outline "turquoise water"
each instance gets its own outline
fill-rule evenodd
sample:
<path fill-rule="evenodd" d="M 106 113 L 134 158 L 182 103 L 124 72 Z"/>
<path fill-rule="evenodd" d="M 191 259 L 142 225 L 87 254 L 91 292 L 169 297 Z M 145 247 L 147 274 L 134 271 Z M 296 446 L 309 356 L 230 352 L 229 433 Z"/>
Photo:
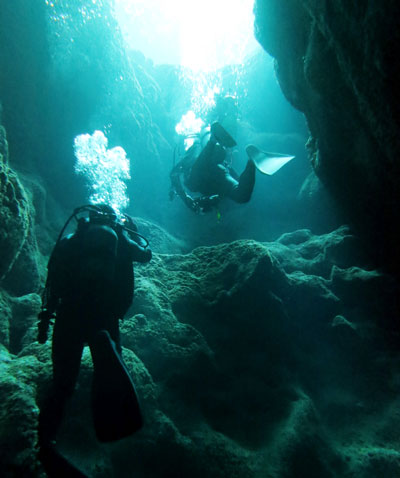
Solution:
<path fill-rule="evenodd" d="M 2 195 L 19 204 L 1 239 L 17 257 L 0 289 L 2 377 L 0 387 L 7 412 L 0 417 L 1 430 L 17 431 L 0 433 L 0 463 L 13 456 L 12 470 L 34 470 L 38 405 L 51 375 L 51 344 L 39 345 L 36 340 L 36 321 L 48 257 L 59 231 L 75 206 L 106 201 L 137 218 L 140 232 L 148 238 L 154 254 L 149 265 L 135 265 L 136 284 L 134 305 L 120 324 L 124 357 L 137 387 L 147 420 L 144 430 L 133 437 L 111 445 L 100 445 L 94 437 L 90 409 L 91 359 L 88 349 L 83 354 L 80 379 L 59 438 L 64 453 L 94 477 L 105 477 L 322 478 L 397 476 L 399 457 L 398 439 L 391 423 L 397 423 L 398 357 L 385 352 L 394 313 L 391 279 L 370 267 L 353 232 L 346 226 L 312 172 L 305 145 L 309 134 L 303 115 L 290 105 L 281 92 L 273 60 L 256 44 L 252 34 L 252 2 L 202 3 L 200 10 L 189 10 L 189 2 L 143 2 L 14 0 L 0 9 L 0 86 L 1 118 L 8 144 L 8 164 L 19 177 L 20 184 L 4 164 L 7 153 L 5 137 L 0 129 Z M 185 153 L 185 141 L 218 118 L 237 142 L 231 153 L 232 167 L 240 174 L 247 165 L 246 145 L 252 144 L 266 151 L 296 156 L 271 177 L 258 172 L 250 202 L 240 205 L 226 198 L 211 213 L 195 214 L 177 197 L 170 199 L 170 171 Z M 231 98 L 228 109 L 221 108 L 224 98 Z"/>
<path fill-rule="evenodd" d="M 126 15 L 122 29 L 118 21 L 121 16 L 121 1 L 114 10 L 112 2 L 100 1 L 76 2 L 71 1 L 37 2 L 36 8 L 28 9 L 20 2 L 3 12 L 15 20 L 15 29 L 20 21 L 30 25 L 28 29 L 1 58 L 8 73 L 3 89 L 3 118 L 7 120 L 9 141 L 17 143 L 22 130 L 18 126 L 22 117 L 29 133 L 24 135 L 24 142 L 34 142 L 29 151 L 40 157 L 35 166 L 53 185 L 63 181 L 69 193 L 60 199 L 69 207 L 87 201 L 93 193 L 93 178 L 75 176 L 74 138 L 100 130 L 107 139 L 109 149 L 121 147 L 130 163 L 130 180 L 126 176 L 123 206 L 130 204 L 128 211 L 152 219 L 182 235 L 188 233 L 187 221 L 196 229 L 196 220 L 184 211 L 178 201 L 168 202 L 169 174 L 173 161 L 174 149 L 182 140 L 174 129 L 189 111 L 207 125 L 217 96 L 234 96 L 238 105 L 234 123 L 229 127 L 238 144 L 234 166 L 240 173 L 248 159 L 244 151 L 247 144 L 254 143 L 262 149 L 296 155 L 296 160 L 273 178 L 258 177 L 249 219 L 249 209 L 228 206 L 221 214 L 237 232 L 237 237 L 271 238 L 282 231 L 281 221 L 297 220 L 297 212 L 290 217 L 283 217 L 291 207 L 309 170 L 304 145 L 308 136 L 304 120 L 284 99 L 276 80 L 272 61 L 251 38 L 252 17 L 251 6 L 246 6 L 246 25 L 240 35 L 247 35 L 246 42 L 252 45 L 246 57 L 243 45 L 236 54 L 229 53 L 238 63 L 211 70 L 194 70 L 183 64 L 162 64 L 159 56 L 156 62 L 136 49 L 126 34 L 128 18 L 133 21 L 131 30 L 149 28 L 149 19 L 144 20 L 149 4 L 140 18 Z M 16 104 L 5 92 L 11 85 L 20 98 L 30 97 L 28 101 Z M 4 39 L 13 38 L 13 23 L 8 21 Z M 103 182 L 115 183 L 115 178 L 104 169 Z M 20 63 L 9 69 L 21 52 L 25 52 Z M 214 217 L 206 219 L 213 229 L 216 221 Z M 21 151 L 25 161 L 30 161 L 29 154 Z M 268 203 L 269 212 L 262 211 L 264 202 Z M 261 231 L 259 224 L 261 219 L 267 224 Z M 205 38 L 211 34 L 203 24 Z M 274 217 L 279 211 L 283 216 L 279 219 Z M 151 31 L 152 37 L 157 37 L 157 31 Z M 37 146 L 38 133 L 42 139 Z M 236 19 L 230 20 L 234 28 Z M 141 11 L 137 3 L 136 13 Z"/>

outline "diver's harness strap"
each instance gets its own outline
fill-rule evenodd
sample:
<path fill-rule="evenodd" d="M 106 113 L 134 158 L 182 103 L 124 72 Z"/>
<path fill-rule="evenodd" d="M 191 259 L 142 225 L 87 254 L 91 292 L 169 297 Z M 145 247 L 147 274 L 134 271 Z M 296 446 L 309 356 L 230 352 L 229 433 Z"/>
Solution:
<path fill-rule="evenodd" d="M 79 207 L 75 209 L 71 215 L 67 220 L 60 233 L 57 239 L 55 246 L 59 243 L 68 225 L 73 218 L 78 222 L 79 222 L 78 216 L 81 212 L 86 211 L 93 211 L 106 216 L 98 205 L 88 204 Z M 115 222 L 119 227 L 124 230 L 130 234 L 134 235 L 142 239 L 144 242 L 143 248 L 147 248 L 149 245 L 149 240 L 136 231 L 127 226 L 120 222 Z M 129 216 L 124 215 L 126 221 L 130 221 Z"/>

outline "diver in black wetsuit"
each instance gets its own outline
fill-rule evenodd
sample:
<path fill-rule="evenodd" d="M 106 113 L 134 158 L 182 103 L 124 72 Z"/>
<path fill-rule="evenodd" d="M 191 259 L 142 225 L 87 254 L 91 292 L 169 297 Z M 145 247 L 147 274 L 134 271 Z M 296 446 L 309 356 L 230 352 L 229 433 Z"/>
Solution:
<path fill-rule="evenodd" d="M 52 390 L 41 408 L 39 420 L 39 445 L 42 451 L 53 444 L 61 422 L 66 402 L 73 392 L 77 380 L 83 349 L 86 344 L 90 345 L 94 366 L 94 377 L 92 393 L 92 402 L 96 432 L 100 441 L 111 441 L 131 434 L 142 426 L 142 418 L 136 394 L 122 359 L 119 332 L 119 320 L 123 318 L 133 299 L 134 284 L 133 261 L 144 263 L 150 261 L 152 254 L 147 241 L 137 233 L 137 227 L 127 214 L 119 221 L 114 211 L 109 205 L 90 205 L 76 209 L 61 233 L 49 260 L 47 281 L 38 326 L 38 341 L 42 344 L 46 342 L 51 318 L 56 315 L 53 333 L 52 348 L 53 376 Z M 79 221 L 75 233 L 61 238 L 67 224 L 74 217 Z M 105 377 L 113 382 L 109 389 L 114 388 L 107 397 L 107 384 L 101 384 Z M 114 402 L 113 410 L 107 410 L 107 400 Z M 77 217 L 82 213 L 89 212 L 89 217 Z M 118 424 L 118 417 L 124 421 L 121 429 Z M 119 393 L 124 401 L 118 405 Z M 124 411 L 126 417 L 119 417 Z"/>
<path fill-rule="evenodd" d="M 238 123 L 238 107 L 236 97 L 219 93 L 215 98 L 215 104 L 207 119 L 207 123 L 211 125 L 201 133 L 192 135 L 187 138 L 193 139 L 193 144 L 185 153 L 180 161 L 174 166 L 170 174 L 171 184 L 170 198 L 173 199 L 176 195 L 180 197 L 186 206 L 196 213 L 205 213 L 217 208 L 221 199 L 228 198 L 238 203 L 247 203 L 251 198 L 255 183 L 255 174 L 256 170 L 265 175 L 273 175 L 284 165 L 295 157 L 287 154 L 266 152 L 251 144 L 246 147 L 248 159 L 246 166 L 242 173 L 238 175 L 232 166 L 232 149 L 237 145 L 231 134 L 235 136 Z M 201 193 L 201 196 L 193 197 L 188 193 Z"/>
<path fill-rule="evenodd" d="M 221 199 L 226 197 L 238 203 L 245 203 L 250 200 L 254 187 L 256 166 L 250 158 L 242 174 L 238 176 L 229 163 L 229 150 L 237 144 L 220 123 L 216 122 L 211 125 L 206 145 L 198 154 L 199 146 L 196 142 L 187 152 L 182 160 L 172 170 L 170 175 L 173 192 L 180 196 L 186 205 L 196 213 L 207 212 L 216 207 Z M 201 193 L 201 197 L 194 199 L 186 192 L 180 180 L 183 175 L 185 187 L 192 192 Z"/>

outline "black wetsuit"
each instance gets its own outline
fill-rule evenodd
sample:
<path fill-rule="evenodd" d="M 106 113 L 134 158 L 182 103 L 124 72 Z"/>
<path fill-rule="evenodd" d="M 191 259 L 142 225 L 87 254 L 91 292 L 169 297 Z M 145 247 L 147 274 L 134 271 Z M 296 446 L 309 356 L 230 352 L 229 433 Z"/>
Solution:
<path fill-rule="evenodd" d="M 134 281 L 133 262 L 149 262 L 152 254 L 139 237 L 132 235 L 132 239 L 120 226 L 113 227 L 85 222 L 81 224 L 75 233 L 61 240 L 56 246 L 51 256 L 48 267 L 47 294 L 47 308 L 57 313 L 53 333 L 52 350 L 53 372 L 53 385 L 51 393 L 42 407 L 39 422 L 39 439 L 42 445 L 54 439 L 61 422 L 66 400 L 73 393 L 78 376 L 83 349 L 86 343 L 90 346 L 99 331 L 106 330 L 115 343 L 117 350 L 121 351 L 119 332 L 119 319 L 123 318 L 133 300 Z"/>
<path fill-rule="evenodd" d="M 192 192 L 197 192 L 202 194 L 204 198 L 218 197 L 219 199 L 227 197 L 238 203 L 247 203 L 250 199 L 254 188 L 255 180 L 255 166 L 253 162 L 249 160 L 242 174 L 238 176 L 233 169 L 226 164 L 226 149 L 217 142 L 211 136 L 211 138 L 195 160 L 190 161 L 190 149 L 187 156 L 176 167 L 171 175 L 174 186 L 177 193 L 188 207 L 195 210 L 193 200 L 185 191 L 180 182 L 179 174 L 183 172 L 185 186 Z"/>
<path fill-rule="evenodd" d="M 245 169 L 237 180 L 235 180 L 233 171 L 225 164 L 226 154 L 226 149 L 222 146 L 211 139 L 206 145 L 194 163 L 185 184 L 193 192 L 199 192 L 204 195 L 211 196 L 217 194 L 221 197 L 227 197 L 239 203 L 245 203 L 249 201 L 255 184 L 255 167 L 253 161 L 248 161 Z"/>

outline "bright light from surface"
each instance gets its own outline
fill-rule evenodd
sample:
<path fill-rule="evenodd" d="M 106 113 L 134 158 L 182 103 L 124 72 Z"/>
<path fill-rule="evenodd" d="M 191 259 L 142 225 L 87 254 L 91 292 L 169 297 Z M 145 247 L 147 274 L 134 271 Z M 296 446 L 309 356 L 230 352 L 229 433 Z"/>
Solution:
<path fill-rule="evenodd" d="M 179 64 L 196 71 L 212 71 L 228 64 L 239 64 L 243 62 L 245 56 L 253 52 L 258 46 L 253 34 L 253 25 L 254 21 L 253 8 L 254 0 L 115 0 L 116 14 L 127 42 L 134 49 L 142 51 L 144 55 L 159 64 L 164 63 Z"/>

